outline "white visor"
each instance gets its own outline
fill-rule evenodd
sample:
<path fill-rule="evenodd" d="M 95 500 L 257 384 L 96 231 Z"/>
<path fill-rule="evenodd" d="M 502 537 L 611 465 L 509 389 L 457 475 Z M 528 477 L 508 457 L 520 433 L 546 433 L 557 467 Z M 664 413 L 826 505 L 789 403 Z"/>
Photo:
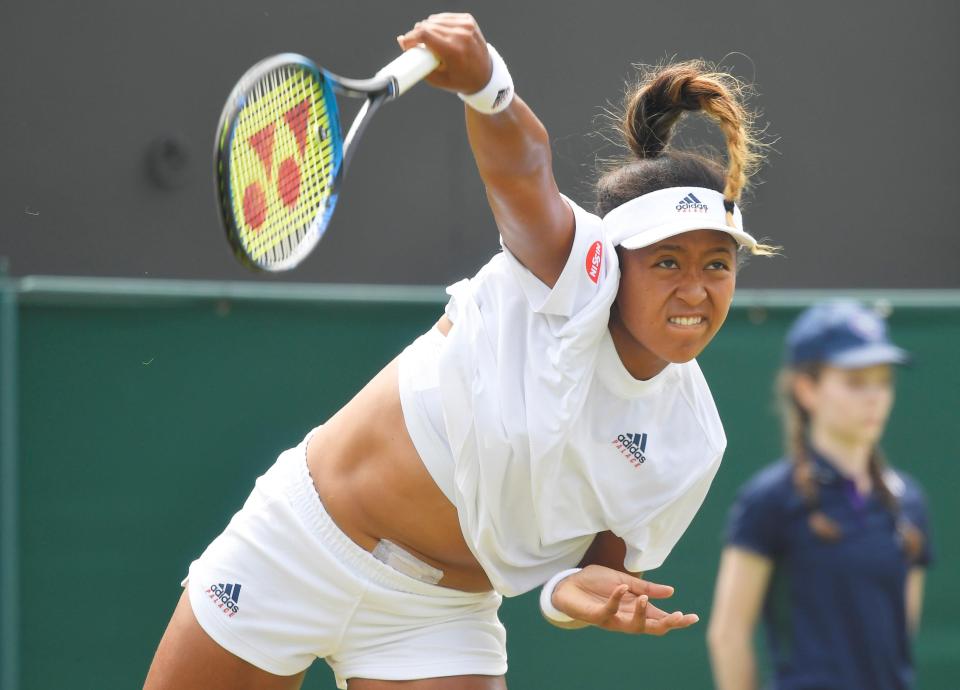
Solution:
<path fill-rule="evenodd" d="M 743 230 L 742 217 L 739 207 L 733 206 L 733 227 L 727 224 L 724 199 L 721 193 L 711 189 L 696 187 L 671 187 L 646 194 L 631 200 L 611 210 L 602 220 L 604 234 L 613 244 L 629 249 L 646 247 L 669 237 L 696 230 L 716 230 L 728 233 L 741 245 L 753 250 L 757 244 L 756 239 Z"/>

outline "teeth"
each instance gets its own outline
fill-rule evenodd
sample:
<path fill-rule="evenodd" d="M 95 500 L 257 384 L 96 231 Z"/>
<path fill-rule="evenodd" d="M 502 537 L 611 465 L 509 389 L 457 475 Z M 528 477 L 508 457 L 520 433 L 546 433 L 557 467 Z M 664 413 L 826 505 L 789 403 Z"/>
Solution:
<path fill-rule="evenodd" d="M 698 317 L 670 317 L 669 320 L 670 322 L 678 325 L 687 326 L 699 325 L 703 321 L 703 317 L 696 316 Z"/>

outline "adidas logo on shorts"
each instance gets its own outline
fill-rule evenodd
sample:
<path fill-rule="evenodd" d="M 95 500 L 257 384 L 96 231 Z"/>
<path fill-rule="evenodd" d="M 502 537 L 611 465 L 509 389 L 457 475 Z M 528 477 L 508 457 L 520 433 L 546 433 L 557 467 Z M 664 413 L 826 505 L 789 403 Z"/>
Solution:
<path fill-rule="evenodd" d="M 647 433 L 628 433 L 626 434 L 621 434 L 611 442 L 635 467 L 638 467 L 646 461 L 645 451 L 647 440 Z"/>
<path fill-rule="evenodd" d="M 240 595 L 241 584 L 226 584 L 220 583 L 211 585 L 206 591 L 208 595 L 224 613 L 227 617 L 232 617 L 238 613 L 238 603 Z"/>

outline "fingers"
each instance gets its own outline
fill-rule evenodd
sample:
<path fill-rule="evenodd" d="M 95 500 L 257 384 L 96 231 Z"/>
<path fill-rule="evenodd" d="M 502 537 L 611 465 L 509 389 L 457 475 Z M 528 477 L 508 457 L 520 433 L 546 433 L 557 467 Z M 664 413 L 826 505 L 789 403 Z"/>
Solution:
<path fill-rule="evenodd" d="M 646 618 L 649 619 L 659 620 L 669 615 L 668 613 L 657 607 L 651 603 L 646 603 Z M 642 599 L 644 597 L 647 595 L 643 595 Z"/>
<path fill-rule="evenodd" d="M 643 580 L 637 578 L 633 578 L 634 582 L 631 583 L 631 592 L 638 596 L 645 593 L 649 598 L 656 599 L 668 598 L 672 596 L 675 590 L 672 586 L 655 583 Z"/>
<path fill-rule="evenodd" d="M 471 40 L 475 42 L 485 42 L 478 26 L 472 16 L 468 14 L 443 13 L 431 16 L 427 19 L 417 22 L 411 30 L 397 37 L 398 42 L 404 50 L 422 43 L 436 52 L 441 52 L 457 41 L 461 42 Z"/>
<path fill-rule="evenodd" d="M 397 37 L 398 42 L 401 48 L 405 50 L 421 44 L 425 45 L 435 53 L 440 53 L 442 38 L 438 31 L 427 26 L 422 22 L 418 22 L 411 30 Z"/>
<path fill-rule="evenodd" d="M 602 566 L 591 565 L 563 581 L 555 591 L 555 597 L 563 593 L 567 604 L 563 610 L 577 611 L 576 618 L 605 629 L 634 634 L 664 635 L 672 630 L 689 627 L 699 621 L 699 616 L 678 611 L 667 613 L 651 603 L 651 599 L 670 597 L 674 592 L 674 587 L 646 581 Z"/>
<path fill-rule="evenodd" d="M 622 584 L 611 595 L 604 607 L 604 622 L 600 626 L 635 634 L 647 634 L 661 636 L 672 630 L 689 627 L 699 621 L 698 614 L 684 614 L 679 611 L 667 613 L 650 603 L 648 595 L 642 594 L 634 600 L 632 614 L 620 610 L 621 604 L 628 588 Z"/>
<path fill-rule="evenodd" d="M 485 40 L 472 16 L 465 14 L 446 13 L 432 16 L 415 24 L 411 30 L 397 37 L 398 44 L 404 51 L 422 43 L 441 62 L 435 71 L 425 79 L 428 83 L 441 88 L 462 93 L 474 93 L 483 88 L 490 78 L 492 67 Z"/>
<path fill-rule="evenodd" d="M 685 614 L 679 611 L 667 613 L 649 602 L 648 594 L 639 595 L 632 603 L 633 609 L 630 613 L 628 604 L 618 615 L 607 618 L 609 625 L 603 626 L 634 634 L 648 634 L 658 636 L 664 635 L 672 630 L 689 627 L 699 621 L 699 616 L 695 614 Z M 625 593 L 618 590 L 611 597 L 606 607 L 606 613 L 611 613 L 610 605 L 615 599 L 619 606 Z"/>
<path fill-rule="evenodd" d="M 649 618 L 645 622 L 645 627 L 641 632 L 648 634 L 659 636 L 664 635 L 672 630 L 684 628 L 691 626 L 699 621 L 699 616 L 696 614 L 684 614 L 678 611 L 676 611 L 658 620 Z"/>
<path fill-rule="evenodd" d="M 625 594 L 629 591 L 629 587 L 624 584 L 615 588 L 603 608 L 604 619 L 610 619 L 615 618 L 620 608 L 621 602 Z"/>
<path fill-rule="evenodd" d="M 649 604 L 645 595 L 638 600 L 638 604 L 629 618 L 621 614 L 619 621 L 622 627 L 614 628 L 626 633 L 661 636 L 673 630 L 689 627 L 699 621 L 699 616 L 695 614 L 684 614 L 678 610 L 668 614 Z"/>
<path fill-rule="evenodd" d="M 631 623 L 631 627 L 639 633 L 645 632 L 648 613 L 648 599 L 647 595 L 642 595 L 637 599 Z"/>

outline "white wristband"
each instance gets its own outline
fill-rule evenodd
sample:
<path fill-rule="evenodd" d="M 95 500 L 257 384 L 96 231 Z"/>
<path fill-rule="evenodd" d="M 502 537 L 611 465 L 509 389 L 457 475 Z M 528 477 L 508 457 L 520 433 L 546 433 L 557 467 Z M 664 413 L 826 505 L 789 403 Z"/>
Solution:
<path fill-rule="evenodd" d="M 512 78 L 503 59 L 492 45 L 488 43 L 487 47 L 492 63 L 492 71 L 490 80 L 484 88 L 477 92 L 469 95 L 457 94 L 461 99 L 473 109 L 485 114 L 493 114 L 498 113 L 506 109 L 512 101 L 514 96 L 514 86 Z"/>
<path fill-rule="evenodd" d="M 560 572 L 554 575 L 543 587 L 540 594 L 540 607 L 543 615 L 552 621 L 559 623 L 568 623 L 574 621 L 575 619 L 557 609 L 552 603 L 552 595 L 557 585 L 564 579 L 582 570 L 582 568 L 572 568 Z"/>

